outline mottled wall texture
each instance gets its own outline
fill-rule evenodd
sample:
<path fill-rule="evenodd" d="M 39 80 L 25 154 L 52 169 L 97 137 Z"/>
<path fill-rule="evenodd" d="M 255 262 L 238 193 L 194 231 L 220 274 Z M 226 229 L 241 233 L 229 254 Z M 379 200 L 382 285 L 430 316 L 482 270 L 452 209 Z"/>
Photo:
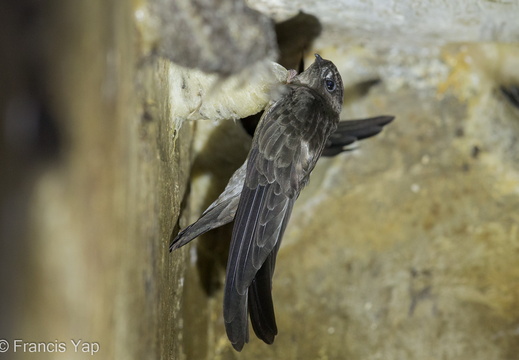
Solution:
<path fill-rule="evenodd" d="M 90 1 L 0 1 L 0 292 L 0 359 L 330 359 L 422 359 L 519 360 L 519 21 L 519 5 L 513 1 L 464 1 L 458 2 L 403 0 L 389 2 L 343 1 L 250 1 L 251 9 L 239 1 L 181 0 Z M 251 140 L 239 120 L 263 109 L 274 86 L 286 79 L 285 67 L 298 68 L 302 53 L 308 66 L 315 52 L 337 64 L 346 86 L 342 120 L 386 114 L 397 117 L 379 136 L 359 143 L 356 150 L 319 161 L 310 182 L 298 200 L 278 256 L 272 291 L 280 333 L 271 347 L 253 337 L 241 353 L 234 352 L 225 335 L 222 314 L 222 283 L 231 228 L 223 227 L 170 254 L 167 247 L 173 235 L 194 220 L 214 200 L 246 156 Z"/>
<path fill-rule="evenodd" d="M 0 102 L 2 129 L 1 144 L 1 278 L 0 338 L 6 340 L 9 348 L 2 358 L 67 359 L 177 359 L 183 356 L 181 340 L 184 257 L 171 257 L 167 248 L 189 179 L 191 126 L 176 131 L 169 104 L 169 60 L 151 58 L 141 51 L 142 41 L 137 30 L 134 3 L 119 1 L 34 1 L 4 2 L 0 5 L 2 82 Z"/>

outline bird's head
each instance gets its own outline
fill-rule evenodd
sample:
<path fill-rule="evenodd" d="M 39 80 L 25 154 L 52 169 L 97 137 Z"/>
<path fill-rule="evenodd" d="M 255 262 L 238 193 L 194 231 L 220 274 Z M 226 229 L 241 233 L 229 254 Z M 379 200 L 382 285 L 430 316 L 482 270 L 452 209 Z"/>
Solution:
<path fill-rule="evenodd" d="M 315 54 L 316 60 L 310 67 L 289 81 L 292 83 L 306 85 L 317 91 L 326 98 L 337 113 L 340 113 L 342 107 L 344 90 L 342 80 L 337 68 L 331 61 L 323 59 L 319 54 Z"/>

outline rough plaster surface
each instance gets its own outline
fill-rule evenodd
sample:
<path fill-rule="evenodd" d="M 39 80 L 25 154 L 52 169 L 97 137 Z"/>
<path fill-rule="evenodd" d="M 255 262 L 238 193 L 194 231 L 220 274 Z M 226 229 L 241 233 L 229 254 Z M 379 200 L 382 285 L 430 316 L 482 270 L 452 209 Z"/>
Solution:
<path fill-rule="evenodd" d="M 451 5 L 397 2 L 387 6 L 336 2 L 272 3 L 254 3 L 255 7 L 282 20 L 301 9 L 320 18 L 324 29 L 313 50 L 337 63 L 347 88 L 342 119 L 383 114 L 394 114 L 397 118 L 379 137 L 363 142 L 357 152 L 321 161 L 296 206 L 280 252 L 274 282 L 274 297 L 280 334 L 270 347 L 253 337 L 242 353 L 233 351 L 225 336 L 221 314 L 221 291 L 212 291 L 208 317 L 213 325 L 206 334 L 210 344 L 207 358 L 231 359 L 516 359 L 519 352 L 517 339 L 519 288 L 516 260 L 518 255 L 519 177 L 517 162 L 518 112 L 499 91 L 500 86 L 518 83 L 518 46 L 494 44 L 487 42 L 512 42 L 517 38 L 516 3 L 473 2 L 467 9 Z M 225 147 L 215 156 L 212 150 L 236 136 L 230 125 L 210 126 L 198 126 L 196 138 L 208 140 L 198 153 L 193 188 L 190 222 L 214 199 L 237 164 L 236 151 Z M 198 281 L 219 284 L 223 275 L 226 245 L 215 245 L 230 239 L 229 228 L 201 238 L 195 249 L 200 255 L 191 270 L 198 272 Z M 364 92 L 357 85 L 377 79 L 382 82 Z M 188 344 L 201 335 L 194 326 Z M 244 148 L 237 143 L 233 149 Z"/>
<path fill-rule="evenodd" d="M 33 2 L 2 2 L 0 13 L 5 30 L 0 37 L 1 52 L 8 55 L 1 62 L 6 81 L 0 94 L 1 129 L 12 128 L 0 137 L 2 170 L 0 198 L 1 269 L 0 338 L 9 341 L 10 348 L 1 358 L 82 359 L 89 357 L 103 359 L 181 359 L 184 353 L 182 342 L 182 300 L 185 253 L 172 258 L 167 249 L 189 176 L 191 127 L 186 126 L 176 133 L 170 110 L 168 76 L 170 63 L 166 60 L 142 61 L 134 46 L 136 40 L 132 9 L 129 3 L 100 1 L 52 2 L 41 8 Z M 51 345 L 33 355 L 24 350 L 13 351 L 14 339 Z M 93 355 L 76 352 L 71 340 L 96 343 L 98 352 Z M 65 353 L 56 350 L 53 344 L 65 344 Z"/>
<path fill-rule="evenodd" d="M 389 45 L 404 45 L 443 44 L 451 42 L 516 42 L 519 37 L 519 25 L 516 20 L 516 15 L 519 10 L 519 4 L 515 1 L 490 1 L 484 0 L 448 2 L 440 0 L 395 1 L 331 0 L 301 0 L 297 1 L 277 0 L 247 1 L 250 6 L 279 20 L 283 20 L 301 11 L 317 16 L 329 31 L 348 43 L 370 43 L 385 47 Z"/>
<path fill-rule="evenodd" d="M 277 48 L 274 30 L 269 17 L 246 6 L 243 0 L 227 0 L 223 1 L 203 0 L 151 0 L 138 10 L 139 17 L 147 29 L 146 39 L 151 40 L 152 51 L 180 65 L 194 69 L 202 70 L 207 73 L 213 73 L 228 77 L 261 62 L 275 60 L 277 53 Z"/>
<path fill-rule="evenodd" d="M 268 346 L 253 337 L 241 354 L 236 353 L 227 342 L 221 318 L 221 294 L 216 292 L 212 309 L 217 359 L 281 358 L 286 359 L 490 359 L 515 359 L 517 354 L 518 302 L 518 271 L 515 265 L 519 249 L 519 174 L 517 164 L 518 109 L 514 108 L 498 90 L 501 84 L 513 82 L 516 74 L 510 71 L 518 50 L 516 45 L 462 44 L 390 52 L 374 48 L 354 46 L 347 48 L 326 47 L 327 38 L 315 44 L 324 57 L 334 59 L 350 87 L 342 118 L 352 118 L 380 114 L 393 114 L 398 118 L 375 138 L 361 143 L 357 151 L 330 159 L 321 159 L 312 176 L 310 184 L 297 203 L 278 258 L 273 291 L 280 333 L 273 346 Z M 205 158 L 205 170 L 211 172 L 225 162 L 222 153 L 216 158 L 203 151 L 197 156 Z M 378 77 L 382 82 L 365 93 L 356 92 L 353 84 Z M 228 241 L 230 234 L 223 231 L 204 241 Z M 222 144 L 227 134 L 223 132 L 212 141 Z"/>
<path fill-rule="evenodd" d="M 3 2 L 0 17 L 7 30 L 0 34 L 4 55 L 1 61 L 7 85 L 0 90 L 0 108 L 5 115 L 0 157 L 9 170 L 2 175 L 1 204 L 1 338 L 43 341 L 82 339 L 100 343 L 99 359 L 474 359 L 516 360 L 519 353 L 518 331 L 519 181 L 518 151 L 519 113 L 499 91 L 499 86 L 518 84 L 518 46 L 499 44 L 517 39 L 516 2 L 475 1 L 463 7 L 438 1 L 354 2 L 255 2 L 258 9 L 281 19 L 301 9 L 313 14 L 323 23 L 323 33 L 311 49 L 336 62 L 348 87 L 342 119 L 392 113 L 398 118 L 379 136 L 361 143 L 358 151 L 320 161 L 295 208 L 280 252 L 274 282 L 274 299 L 280 333 L 272 347 L 252 338 L 241 354 L 234 351 L 224 335 L 221 288 L 230 228 L 223 228 L 172 254 L 166 250 L 171 236 L 194 219 L 216 196 L 246 155 L 251 141 L 235 121 L 176 121 L 171 94 L 178 82 L 168 61 L 146 56 L 149 38 L 139 14 L 144 3 L 86 1 L 73 3 L 58 2 L 36 14 L 38 22 L 22 22 L 22 8 Z M 57 153 L 46 154 L 47 149 L 24 132 L 12 133 L 10 120 L 33 121 L 30 104 L 40 104 L 58 129 Z M 12 101 L 29 98 L 19 114 Z M 44 353 L 37 358 L 62 358 L 64 354 Z M 381 81 L 368 89 L 358 85 L 376 79 Z M 66 358 L 85 358 L 82 354 L 66 353 Z"/>

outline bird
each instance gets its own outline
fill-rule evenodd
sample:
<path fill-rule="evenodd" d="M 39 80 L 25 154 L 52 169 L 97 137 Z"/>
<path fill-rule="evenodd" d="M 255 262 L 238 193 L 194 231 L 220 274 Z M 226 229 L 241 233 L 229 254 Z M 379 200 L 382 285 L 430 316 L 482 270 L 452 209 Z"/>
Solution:
<path fill-rule="evenodd" d="M 316 60 L 302 74 L 292 73 L 276 98 L 271 101 L 261 118 L 254 135 L 251 148 L 245 163 L 235 172 L 221 195 L 201 216 L 197 221 L 180 232 L 170 244 L 170 252 L 183 246 L 205 232 L 234 221 L 226 272 L 223 307 L 223 314 L 227 336 L 235 350 L 240 351 L 249 340 L 249 317 L 256 336 L 268 344 L 272 344 L 278 332 L 276 323 L 272 298 L 272 280 L 277 254 L 296 199 L 309 180 L 309 176 L 321 155 L 333 156 L 345 150 L 346 146 L 357 140 L 372 136 L 381 131 L 382 127 L 393 120 L 392 115 L 349 121 L 338 121 L 342 107 L 344 89 L 340 74 L 333 62 L 323 59 L 319 54 L 315 54 Z"/>
<path fill-rule="evenodd" d="M 170 245 L 170 251 L 180 248 L 205 233 L 232 222 L 234 218 L 245 179 L 247 160 L 234 172 L 224 190 L 219 196 L 202 214 L 196 221 L 179 232 Z M 321 156 L 332 157 L 346 151 L 350 151 L 356 149 L 348 147 L 360 140 L 374 136 L 381 132 L 384 126 L 391 122 L 395 118 L 392 116 L 379 116 L 369 118 L 349 120 L 341 120 L 335 132 L 331 134 Z"/>

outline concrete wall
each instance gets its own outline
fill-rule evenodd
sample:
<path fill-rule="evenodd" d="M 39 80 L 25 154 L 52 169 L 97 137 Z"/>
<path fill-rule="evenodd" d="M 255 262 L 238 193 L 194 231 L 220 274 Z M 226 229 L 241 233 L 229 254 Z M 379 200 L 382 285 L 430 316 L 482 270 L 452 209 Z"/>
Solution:
<path fill-rule="evenodd" d="M 519 224 L 518 110 L 501 89 L 512 91 L 519 82 L 517 3 L 478 1 L 463 6 L 434 1 L 397 1 L 389 5 L 361 2 L 256 2 L 250 5 L 281 21 L 301 9 L 317 17 L 323 30 L 306 57 L 309 64 L 314 51 L 337 63 L 347 88 L 342 119 L 388 114 L 398 117 L 381 135 L 361 143 L 358 151 L 319 161 L 309 185 L 298 200 L 278 258 L 273 291 L 280 335 L 271 347 L 254 338 L 239 355 L 229 345 L 223 328 L 221 292 L 230 228 L 221 229 L 170 255 L 167 249 L 171 237 L 196 218 L 224 187 L 229 176 L 245 157 L 251 140 L 236 121 L 206 121 L 228 110 L 230 119 L 248 115 L 266 101 L 267 85 L 283 79 L 283 70 L 270 77 L 267 62 L 276 52 L 266 40 L 263 55 L 237 62 L 221 74 L 235 83 L 214 97 L 221 78 L 177 67 L 169 61 L 182 52 L 165 40 L 176 28 L 168 23 L 191 2 L 178 1 L 175 9 L 167 1 L 83 1 L 20 2 L 0 4 L 2 86 L 0 90 L 1 129 L 0 238 L 0 335 L 10 346 L 5 358 L 87 358 L 82 352 L 76 353 L 71 340 L 99 344 L 98 359 L 504 359 L 518 359 L 519 298 L 518 281 Z M 32 355 L 20 348 L 13 353 L 14 340 L 66 345 L 65 354 L 49 351 Z M 249 25 L 261 29 L 266 24 L 256 17 Z M 250 70 L 236 79 L 229 74 L 244 68 Z M 214 66 L 211 58 L 201 66 Z"/>
<path fill-rule="evenodd" d="M 72 340 L 99 344 L 99 351 L 94 357 L 101 359 L 182 358 L 181 326 L 182 280 L 186 256 L 171 256 L 167 250 L 189 176 L 191 127 L 186 125 L 177 133 L 170 113 L 168 75 L 169 61 L 146 59 L 140 51 L 133 4 L 126 2 L 111 1 L 39 2 L 25 1 L 17 3 L 2 3 L 2 76 L 5 83 L 2 87 L 2 151 L 1 276 L 2 282 L 1 337 L 9 341 L 8 358 L 30 358 L 30 343 L 25 352 L 19 347 L 15 354 L 14 340 L 65 344 L 65 355 L 51 345 L 46 352 L 38 351 L 34 358 L 83 358 L 91 357 L 75 350 Z"/>

